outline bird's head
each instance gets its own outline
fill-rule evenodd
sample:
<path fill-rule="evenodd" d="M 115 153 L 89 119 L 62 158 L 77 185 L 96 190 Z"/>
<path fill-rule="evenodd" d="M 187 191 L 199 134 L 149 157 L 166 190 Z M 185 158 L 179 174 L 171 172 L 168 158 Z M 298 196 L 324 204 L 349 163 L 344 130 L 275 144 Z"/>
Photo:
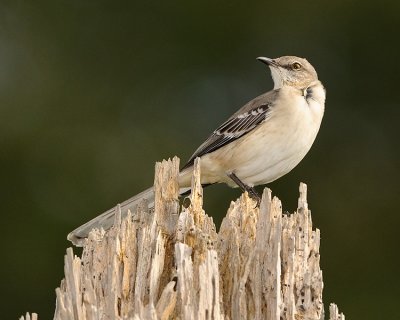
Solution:
<path fill-rule="evenodd" d="M 259 57 L 256 59 L 268 65 L 271 70 L 271 74 L 274 82 L 274 89 L 278 89 L 284 86 L 291 86 L 302 90 L 310 86 L 313 82 L 318 81 L 318 77 L 316 72 L 314 68 L 306 59 L 293 56 L 284 56 L 277 58 L 273 59 L 264 57 Z"/>

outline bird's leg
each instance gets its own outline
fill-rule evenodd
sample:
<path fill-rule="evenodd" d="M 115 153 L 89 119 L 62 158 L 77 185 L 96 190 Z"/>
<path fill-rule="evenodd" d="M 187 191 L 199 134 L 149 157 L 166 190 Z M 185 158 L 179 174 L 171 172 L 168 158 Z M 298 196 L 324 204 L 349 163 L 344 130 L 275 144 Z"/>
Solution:
<path fill-rule="evenodd" d="M 243 192 L 248 192 L 249 196 L 253 199 L 257 201 L 257 205 L 260 203 L 261 199 L 260 195 L 257 192 L 254 187 L 251 187 L 247 185 L 242 181 L 232 172 L 227 174 L 229 178 L 230 178 L 241 188 Z"/>

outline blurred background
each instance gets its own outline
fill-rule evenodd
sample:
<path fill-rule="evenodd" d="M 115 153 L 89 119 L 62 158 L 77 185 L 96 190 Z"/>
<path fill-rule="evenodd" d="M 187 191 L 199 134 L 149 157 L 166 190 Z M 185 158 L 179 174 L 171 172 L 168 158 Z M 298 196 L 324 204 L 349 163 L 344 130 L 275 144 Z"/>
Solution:
<path fill-rule="evenodd" d="M 396 1 L 287 1 L 206 1 L 189 3 L 185 1 L 135 1 L 116 2 L 96 0 L 22 1 L 0 1 L 0 200 L 2 244 L 0 309 L 3 319 L 15 319 L 27 311 L 39 313 L 40 319 L 52 319 L 55 306 L 55 290 L 63 277 L 63 256 L 69 244 L 66 234 L 85 221 L 153 184 L 154 162 L 177 155 L 185 162 L 201 142 L 223 121 L 247 101 L 272 88 L 272 80 L 266 67 L 254 59 L 259 56 L 275 57 L 288 54 L 306 57 L 315 67 L 328 92 L 326 112 L 320 133 L 311 151 L 294 171 L 269 186 L 283 202 L 284 209 L 291 212 L 296 209 L 299 181 L 307 182 L 314 224 L 322 233 L 321 262 L 325 281 L 324 297 L 325 307 L 334 300 L 349 319 L 398 319 L 399 279 L 399 172 L 400 166 L 399 131 L 399 58 L 400 2 Z M 231 201 L 241 193 L 222 185 L 206 188 L 205 209 L 219 224 Z"/>

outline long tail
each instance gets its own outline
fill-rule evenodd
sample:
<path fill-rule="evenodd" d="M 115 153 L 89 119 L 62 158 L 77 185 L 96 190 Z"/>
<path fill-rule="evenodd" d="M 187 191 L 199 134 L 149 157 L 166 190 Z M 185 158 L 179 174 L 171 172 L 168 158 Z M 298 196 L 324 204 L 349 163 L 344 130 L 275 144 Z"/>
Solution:
<path fill-rule="evenodd" d="M 77 228 L 68 234 L 67 239 L 77 246 L 82 246 L 84 242 L 83 240 L 88 237 L 90 231 L 95 228 L 107 230 L 113 225 L 116 207 L 110 209 L 98 216 Z M 154 188 L 152 187 L 136 195 L 120 204 L 121 210 L 121 217 L 125 217 L 129 211 L 134 212 L 138 204 L 143 200 L 147 200 L 149 207 L 150 208 L 154 207 Z M 187 192 L 191 188 L 181 188 L 180 193 L 181 195 Z"/>

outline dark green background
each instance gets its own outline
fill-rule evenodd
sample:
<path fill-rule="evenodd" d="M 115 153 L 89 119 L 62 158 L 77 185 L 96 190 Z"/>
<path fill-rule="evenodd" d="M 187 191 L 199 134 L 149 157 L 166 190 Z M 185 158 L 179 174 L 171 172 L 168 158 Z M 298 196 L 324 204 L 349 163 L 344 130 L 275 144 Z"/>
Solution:
<path fill-rule="evenodd" d="M 310 153 L 295 170 L 270 186 L 289 212 L 296 208 L 299 181 L 305 181 L 309 187 L 309 202 L 313 212 L 314 226 L 321 229 L 325 304 L 335 301 L 348 319 L 398 319 L 399 281 L 399 142 L 399 53 L 400 1 L 209 1 L 117 2 L 93 0 L 49 1 L 0 1 L 0 160 L 1 180 L 0 201 L 2 246 L 0 270 L 2 319 L 15 319 L 25 311 L 38 312 L 41 319 L 52 319 L 55 305 L 55 290 L 63 276 L 63 256 L 69 244 L 66 239 L 67 232 L 95 215 L 151 185 L 155 161 L 178 155 L 185 161 L 208 134 L 240 106 L 257 95 L 273 87 L 267 68 L 254 59 L 258 56 L 275 57 L 288 54 L 307 57 L 315 67 L 328 92 L 326 112 L 320 134 Z M 221 185 L 210 187 L 205 194 L 206 211 L 218 220 L 239 192 Z"/>

